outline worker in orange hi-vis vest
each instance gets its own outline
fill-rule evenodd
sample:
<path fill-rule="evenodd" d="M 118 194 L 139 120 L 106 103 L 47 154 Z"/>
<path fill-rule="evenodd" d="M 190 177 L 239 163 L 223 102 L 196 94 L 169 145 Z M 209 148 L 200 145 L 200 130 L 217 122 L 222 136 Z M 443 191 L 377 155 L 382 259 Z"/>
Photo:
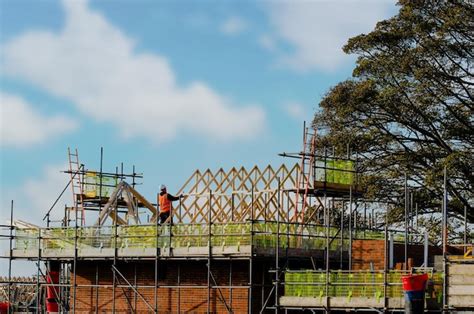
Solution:
<path fill-rule="evenodd" d="M 178 198 L 168 193 L 165 185 L 161 185 L 160 188 L 160 192 L 158 196 L 158 201 L 160 213 L 159 214 L 160 220 L 160 224 L 164 224 L 170 215 L 173 200 L 174 201 L 179 200 L 182 196 L 181 194 Z"/>

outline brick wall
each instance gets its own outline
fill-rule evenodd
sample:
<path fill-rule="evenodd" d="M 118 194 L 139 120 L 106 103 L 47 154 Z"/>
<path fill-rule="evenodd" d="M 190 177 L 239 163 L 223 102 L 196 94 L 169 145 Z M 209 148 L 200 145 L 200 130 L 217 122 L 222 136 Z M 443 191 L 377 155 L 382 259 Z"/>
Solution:
<path fill-rule="evenodd" d="M 161 260 L 159 269 L 158 292 L 158 313 L 167 313 L 187 312 L 192 313 L 207 313 L 207 270 L 206 261 L 167 261 Z M 248 313 L 248 298 L 249 262 L 245 261 L 214 260 L 211 264 L 212 272 L 218 286 L 228 286 L 232 280 L 232 286 L 241 286 L 230 290 L 229 288 L 211 289 L 210 306 L 212 313 L 227 313 L 226 307 L 221 299 L 225 299 L 227 305 L 231 307 L 234 313 Z M 96 269 L 98 273 L 98 285 L 112 285 L 113 278 L 110 261 L 79 261 L 77 265 L 77 275 L 76 308 L 77 313 L 86 313 L 95 312 L 97 306 L 100 313 L 111 312 L 113 307 L 113 287 L 80 287 L 80 285 L 96 284 Z M 135 262 L 117 262 L 117 268 L 130 283 L 138 286 L 137 290 L 150 305 L 153 309 L 155 305 L 154 292 L 154 262 Z M 271 264 L 261 261 L 254 263 L 254 283 L 252 291 L 253 301 L 252 313 L 259 310 L 271 286 L 271 274 L 267 271 Z M 130 287 L 115 288 L 115 309 L 117 313 L 144 312 L 149 312 L 150 308 L 146 304 Z M 118 275 L 117 284 L 126 286 L 126 282 Z M 181 288 L 171 286 L 178 286 L 178 271 Z M 153 286 L 148 288 L 140 287 L 142 285 Z M 230 276 L 230 267 L 232 267 L 232 279 Z M 73 301 L 71 295 L 71 308 Z"/>
<path fill-rule="evenodd" d="M 384 268 L 384 240 L 352 240 L 352 269 L 356 270 L 363 269 L 370 269 L 371 262 L 375 270 Z"/>
<path fill-rule="evenodd" d="M 352 249 L 352 269 L 356 270 L 359 269 L 370 269 L 371 262 L 375 270 L 382 270 L 384 267 L 384 240 L 353 240 Z M 408 245 L 408 258 L 411 258 L 413 262 L 412 266 L 418 267 L 422 265 L 424 261 L 424 245 Z M 398 263 L 404 263 L 404 244 L 396 243 L 394 245 L 394 265 Z M 429 265 L 433 265 L 434 259 L 434 255 L 442 254 L 441 249 L 429 245 L 428 254 L 428 259 Z"/>

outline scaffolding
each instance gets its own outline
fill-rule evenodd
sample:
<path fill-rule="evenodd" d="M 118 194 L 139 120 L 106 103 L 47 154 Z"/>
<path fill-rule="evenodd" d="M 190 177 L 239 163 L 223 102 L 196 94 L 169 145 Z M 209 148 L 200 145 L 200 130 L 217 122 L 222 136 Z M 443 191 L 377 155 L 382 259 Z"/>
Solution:
<path fill-rule="evenodd" d="M 207 306 L 211 312 L 211 292 L 218 292 L 220 302 L 232 313 L 232 308 L 221 289 L 247 289 L 249 312 L 253 311 L 254 296 L 256 289 L 261 289 L 261 307 L 273 283 L 255 277 L 254 259 L 272 259 L 275 254 L 308 261 L 322 255 L 325 249 L 325 241 L 321 224 L 298 221 L 298 205 L 294 197 L 300 192 L 296 180 L 301 171 L 300 165 L 260 168 L 255 166 L 249 170 L 243 168 L 196 171 L 185 183 L 178 193 L 184 195 L 177 206 L 172 209 L 172 220 L 167 224 L 159 225 L 156 216 L 158 207 L 145 199 L 135 188 L 137 179 L 143 176 L 134 171 L 130 174 L 123 174 L 123 166 L 114 173 L 102 172 L 102 150 L 100 171 L 86 169 L 79 161 L 77 150 L 68 150 L 68 159 L 76 158 L 66 172 L 70 177 L 69 185 L 73 187 L 74 206 L 64 208 L 64 218 L 58 222 L 50 219 L 50 213 L 66 189 L 59 196 L 45 216 L 46 224 L 44 228 L 25 223 L 14 222 L 12 209 L 10 226 L 5 226 L 10 233 L 6 238 L 10 239 L 9 261 L 20 259 L 35 261 L 37 266 L 37 277 L 24 285 L 35 287 L 36 302 L 28 304 L 29 310 L 40 312 L 45 311 L 44 292 L 49 291 L 58 302 L 60 312 L 77 311 L 77 290 L 87 287 L 98 290 L 108 287 L 112 289 L 112 311 L 116 311 L 115 297 L 120 289 L 133 289 L 134 300 L 141 300 L 149 311 L 158 311 L 160 265 L 170 260 L 205 260 L 207 267 L 207 285 L 196 285 L 195 289 L 208 289 Z M 113 277 L 111 285 L 77 283 L 78 265 L 84 260 L 110 260 Z M 239 261 L 247 262 L 248 274 L 247 284 L 218 285 L 212 270 L 215 263 L 227 259 L 230 264 L 229 275 L 232 279 L 232 265 Z M 136 285 L 136 279 L 123 274 L 120 266 L 122 262 L 133 260 L 154 263 L 154 283 L 149 285 Z M 348 244 L 346 238 L 332 242 L 333 258 L 337 259 L 342 248 Z M 96 213 L 95 225 L 85 226 L 87 212 Z M 53 265 L 60 275 L 57 283 L 49 278 Z M 143 296 L 141 289 L 154 290 L 152 301 Z M 139 208 L 147 210 L 149 219 L 140 219 Z M 182 289 L 179 277 L 177 285 L 166 285 L 167 288 Z M 6 290 L 11 291 L 11 284 L 7 284 Z M 48 271 L 41 271 L 43 263 Z M 124 179 L 129 179 L 133 182 L 129 185 Z M 97 304 L 95 310 L 100 311 Z"/>
<path fill-rule="evenodd" d="M 206 291 L 204 300 L 205 312 L 241 312 L 241 300 L 245 295 L 248 313 L 302 309 L 325 310 L 348 308 L 344 304 L 360 309 L 399 310 L 402 305 L 400 298 L 400 276 L 408 272 L 408 247 L 417 244 L 424 248 L 424 267 L 428 267 L 428 252 L 429 240 L 426 234 L 418 232 L 413 221 L 406 219 L 404 228 L 391 229 L 385 218 L 391 204 L 363 199 L 357 158 L 349 152 L 344 156 L 336 155 L 334 150 L 318 149 L 316 131 L 305 128 L 302 152 L 296 153 L 283 153 L 282 156 L 299 159 L 298 163 L 291 165 L 244 168 L 196 170 L 176 193 L 182 195 L 177 206 L 172 207 L 170 222 L 160 225 L 157 218 L 158 204 L 151 203 L 136 190 L 137 181 L 144 176 L 135 172 L 124 174 L 123 165 L 114 172 L 102 172 L 103 150 L 99 171 L 89 170 L 79 163 L 77 150 L 68 151 L 68 158 L 78 158 L 67 172 L 71 180 L 45 215 L 46 228 L 15 221 L 12 201 L 10 224 L 2 226 L 2 238 L 9 241 L 9 275 L 0 282 L 0 297 L 16 307 L 9 307 L 9 311 L 18 310 L 46 312 L 49 300 L 56 301 L 60 313 L 83 311 L 82 305 L 78 304 L 78 292 L 89 289 L 92 302 L 88 311 L 97 313 L 106 309 L 115 312 L 122 310 L 116 296 L 126 298 L 128 312 L 159 312 L 163 307 L 164 289 L 171 289 L 176 295 L 168 308 L 179 313 L 184 310 L 186 294 L 192 291 Z M 372 240 L 383 242 L 383 269 L 354 270 L 353 243 Z M 36 276 L 29 279 L 12 277 L 11 269 L 13 260 L 29 260 L 36 263 Z M 64 209 L 64 218 L 59 221 L 50 220 L 50 214 L 69 185 L 73 187 L 74 205 Z M 437 284 L 432 296 L 438 303 L 441 295 L 442 308 L 448 308 L 446 279 L 436 272 L 431 275 Z M 191 285 L 186 280 L 187 265 L 193 263 L 205 270 L 205 280 Z M 78 267 L 88 261 L 95 262 L 88 284 L 80 281 Z M 177 266 L 173 284 L 163 280 L 163 267 L 170 263 Z M 395 272 L 393 247 L 404 246 L 404 260 Z M 446 236 L 443 240 L 443 262 L 445 273 L 450 262 Z M 99 295 L 105 291 L 111 292 L 111 304 L 100 304 Z M 405 188 L 405 212 L 413 212 L 413 202 Z M 361 298 L 373 300 L 363 306 L 357 306 L 350 302 Z M 104 282 L 103 265 L 110 274 L 110 282 Z M 148 269 L 149 281 L 143 282 L 142 268 Z M 19 298 L 21 288 L 28 293 L 27 301 Z M 473 247 L 466 245 L 462 248 L 468 257 Z M 225 267 L 227 271 L 219 276 L 218 267 Z M 373 208 L 382 206 L 384 211 L 377 213 Z M 125 268 L 132 263 L 133 270 Z"/>
<path fill-rule="evenodd" d="M 401 287 L 401 276 L 418 272 L 428 272 L 430 276 L 429 286 L 426 296 L 428 310 L 447 311 L 457 308 L 470 309 L 474 308 L 473 295 L 459 295 L 458 289 L 471 289 L 462 282 L 453 280 L 448 291 L 450 265 L 474 263 L 472 256 L 473 243 L 468 244 L 466 212 L 464 216 L 464 245 L 448 245 L 447 226 L 447 174 L 444 170 L 444 193 L 442 211 L 442 242 L 441 247 L 429 240 L 427 232 L 419 233 L 418 228 L 418 208 L 408 187 L 408 179 L 405 174 L 404 189 L 404 201 L 405 219 L 403 227 L 391 231 L 387 217 L 390 207 L 398 202 L 368 200 L 363 198 L 363 191 L 360 187 L 357 160 L 348 147 L 346 156 L 337 155 L 334 149 L 320 148 L 317 142 L 317 130 L 304 126 L 303 149 L 299 153 L 281 153 L 282 157 L 301 158 L 301 165 L 296 195 L 303 200 L 300 209 L 296 208 L 297 216 L 301 221 L 306 222 L 306 218 L 315 215 L 322 228 L 326 243 L 322 269 L 293 269 L 283 266 L 279 256 L 275 255 L 274 305 L 268 297 L 265 309 L 276 311 L 307 310 L 329 312 L 333 310 L 350 310 L 384 312 L 404 312 L 404 299 Z M 353 270 L 353 240 L 372 239 L 384 241 L 380 249 L 383 253 L 381 269 Z M 423 244 L 423 264 L 417 268 L 410 264 L 409 249 L 415 244 Z M 442 269 L 435 270 L 428 265 L 429 248 L 438 248 L 438 253 L 442 258 Z M 330 259 L 331 247 L 340 235 L 340 267 L 336 270 Z M 395 266 L 393 260 L 395 241 L 403 245 L 404 262 Z M 372 205 L 374 203 L 385 208 L 378 218 L 373 210 L 367 221 L 367 204 Z M 340 207 L 340 224 L 332 219 L 337 202 Z M 343 264 L 344 239 L 348 238 L 347 252 L 348 264 Z M 470 268 L 455 269 L 451 271 L 466 274 Z M 359 204 L 363 204 L 363 216 L 358 215 Z M 459 246 L 465 251 L 463 255 L 447 255 L 460 253 Z"/>
<path fill-rule="evenodd" d="M 281 223 L 270 220 L 251 219 L 258 217 L 273 217 L 274 213 L 264 215 L 260 208 L 266 198 L 265 204 L 272 203 L 271 197 L 278 198 L 276 212 L 281 212 L 283 190 L 268 191 L 267 197 L 255 197 L 262 191 L 254 191 L 251 201 L 235 208 L 238 217 L 246 217 L 240 213 L 250 211 L 250 216 L 242 221 L 215 222 L 214 215 L 221 213 L 212 210 L 213 204 L 218 203 L 223 196 L 212 192 L 207 193 L 208 220 L 200 223 L 172 223 L 165 225 L 151 224 L 129 225 L 124 223 L 119 226 L 118 212 L 112 224 L 88 227 L 74 226 L 52 227 L 41 228 L 32 226 L 28 228 L 15 226 L 12 213 L 10 261 L 17 258 L 35 260 L 40 271 L 40 264 L 52 261 L 61 261 L 60 273 L 66 273 L 73 277 L 61 276 L 55 287 L 71 288 L 59 304 L 64 304 L 64 311 L 75 311 L 76 289 L 86 287 L 97 288 L 96 285 L 81 285 L 76 283 L 76 266 L 79 259 L 112 259 L 114 277 L 113 290 L 129 286 L 117 265 L 122 260 L 138 259 L 154 261 L 157 274 L 160 261 L 171 259 L 206 259 L 209 266 L 213 259 L 246 260 L 249 264 L 249 273 L 253 275 L 252 262 L 254 256 L 272 256 L 275 246 L 294 255 L 306 253 L 306 258 L 324 249 L 324 240 L 320 235 L 322 230 L 320 225 L 302 224 L 289 222 Z M 38 295 L 46 288 L 52 285 L 48 280 L 41 280 L 41 273 L 35 283 Z M 252 288 L 255 280 L 250 276 L 248 286 L 230 285 L 230 289 L 249 289 L 249 304 L 251 304 Z M 208 291 L 221 288 L 214 283 L 210 265 L 209 270 L 209 278 Z M 155 284 L 138 288 L 154 289 L 159 286 Z M 30 304 L 30 309 L 38 303 L 37 312 L 41 302 Z M 198 199 L 203 199 L 205 195 L 199 195 Z M 202 206 L 192 210 L 202 210 Z M 141 298 L 137 289 L 137 297 Z M 340 246 L 335 243 L 335 248 Z"/>

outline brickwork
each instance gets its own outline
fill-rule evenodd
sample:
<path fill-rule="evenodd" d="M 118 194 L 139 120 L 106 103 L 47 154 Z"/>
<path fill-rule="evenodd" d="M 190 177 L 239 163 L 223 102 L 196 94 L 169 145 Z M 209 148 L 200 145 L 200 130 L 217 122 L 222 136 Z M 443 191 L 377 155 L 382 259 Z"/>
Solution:
<path fill-rule="evenodd" d="M 160 260 L 158 290 L 158 313 L 207 313 L 207 270 L 206 261 L 170 261 Z M 113 307 L 113 294 L 112 283 L 113 279 L 110 261 L 78 261 L 77 272 L 76 311 L 80 313 L 86 313 L 95 312 L 97 306 L 99 313 L 111 312 Z M 232 261 L 232 265 L 228 260 L 213 260 L 212 265 L 212 273 L 218 286 L 229 286 L 232 280 L 232 285 L 237 287 L 233 288 L 223 287 L 219 289 L 211 289 L 210 300 L 210 308 L 212 313 L 228 313 L 222 297 L 234 313 L 245 313 L 249 312 L 248 305 L 249 291 L 247 287 L 249 278 L 249 261 Z M 155 307 L 154 290 L 154 262 L 121 262 L 117 264 L 117 268 L 130 283 L 137 286 L 137 290 L 151 307 Z M 149 306 L 129 287 L 115 287 L 115 309 L 117 313 L 144 312 L 151 312 Z M 254 265 L 253 307 L 252 312 L 260 310 L 261 306 L 271 287 L 271 275 L 268 271 L 269 263 L 259 262 Z M 103 287 L 80 287 L 80 285 L 96 285 L 96 269 L 98 279 L 97 283 Z M 126 286 L 126 282 L 118 275 L 116 284 Z M 232 266 L 232 278 L 229 273 Z M 178 283 L 181 287 L 177 289 Z"/>
<path fill-rule="evenodd" d="M 353 240 L 352 245 L 352 269 L 356 270 L 361 269 L 370 269 L 372 264 L 373 269 L 378 270 L 384 269 L 384 240 Z M 421 266 L 424 261 L 424 245 L 408 245 L 408 258 L 412 260 L 412 266 Z M 404 244 L 398 243 L 394 243 L 394 265 L 398 263 L 404 263 Z M 431 266 L 434 260 L 434 255 L 443 254 L 440 248 L 429 246 L 428 254 L 429 258 L 428 261 Z"/>
<path fill-rule="evenodd" d="M 370 269 L 372 263 L 373 269 L 378 270 L 384 268 L 384 240 L 352 240 L 352 269 L 356 270 L 363 269 Z"/>

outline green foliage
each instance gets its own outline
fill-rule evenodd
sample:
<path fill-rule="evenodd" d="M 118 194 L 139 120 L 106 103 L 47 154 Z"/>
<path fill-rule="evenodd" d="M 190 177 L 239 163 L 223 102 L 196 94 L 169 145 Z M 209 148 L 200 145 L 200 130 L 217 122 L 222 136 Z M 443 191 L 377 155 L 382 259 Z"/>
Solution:
<path fill-rule="evenodd" d="M 320 145 L 333 147 L 340 152 L 345 152 L 348 141 L 352 150 L 357 152 L 362 160 L 357 169 L 364 172 L 363 184 L 367 189 L 367 197 L 403 200 L 403 176 L 407 173 L 410 184 L 417 187 L 416 199 L 422 212 L 434 212 L 439 210 L 442 197 L 443 169 L 446 165 L 449 179 L 448 186 L 450 213 L 461 216 L 466 205 L 468 209 L 468 219 L 474 223 L 473 201 L 474 181 L 473 169 L 474 161 L 474 88 L 473 58 L 474 54 L 474 5 L 466 1 L 443 1 L 427 2 L 400 0 L 400 12 L 390 19 L 379 22 L 372 32 L 351 38 L 344 48 L 344 52 L 358 55 L 357 65 L 353 72 L 353 78 L 342 82 L 331 88 L 320 104 L 322 110 L 315 115 L 314 126 L 325 130 Z"/>

